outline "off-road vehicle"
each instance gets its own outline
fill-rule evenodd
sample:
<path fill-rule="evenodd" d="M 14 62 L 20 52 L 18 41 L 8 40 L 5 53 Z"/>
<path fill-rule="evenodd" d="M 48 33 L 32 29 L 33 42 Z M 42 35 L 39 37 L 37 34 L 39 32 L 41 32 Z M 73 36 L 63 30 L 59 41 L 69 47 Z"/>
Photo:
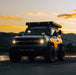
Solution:
<path fill-rule="evenodd" d="M 61 36 L 62 32 L 63 31 L 57 29 L 62 27 L 62 26 L 56 23 L 51 21 L 52 22 L 29 22 L 25 24 L 28 26 L 28 27 L 25 32 L 24 35 L 20 36 L 17 36 L 13 37 L 12 42 L 11 49 L 10 47 L 9 53 L 10 61 L 13 62 L 17 62 L 21 60 L 21 56 L 27 56 L 30 58 L 28 59 L 34 61 L 37 55 L 38 56 L 44 56 L 46 61 L 49 62 L 53 62 L 57 59 L 60 60 L 64 60 L 64 55 L 65 57 L 64 50 L 64 46 L 62 42 Z"/>

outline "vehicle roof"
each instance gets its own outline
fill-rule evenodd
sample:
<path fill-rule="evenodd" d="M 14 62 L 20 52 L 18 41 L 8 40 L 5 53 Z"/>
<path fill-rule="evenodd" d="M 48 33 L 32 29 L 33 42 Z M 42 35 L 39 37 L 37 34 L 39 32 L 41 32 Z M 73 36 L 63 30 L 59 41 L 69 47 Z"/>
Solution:
<path fill-rule="evenodd" d="M 45 27 L 52 27 L 61 28 L 62 26 L 52 21 L 48 21 L 50 22 L 27 22 L 26 25 L 30 27 L 42 27 L 40 26 Z"/>

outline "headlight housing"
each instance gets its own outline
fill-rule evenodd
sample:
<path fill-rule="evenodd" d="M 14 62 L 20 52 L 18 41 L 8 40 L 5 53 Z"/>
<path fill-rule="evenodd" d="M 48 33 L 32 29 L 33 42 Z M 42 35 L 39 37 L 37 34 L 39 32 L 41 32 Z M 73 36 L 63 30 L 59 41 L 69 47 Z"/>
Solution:
<path fill-rule="evenodd" d="M 12 44 L 17 44 L 15 43 L 20 42 L 15 39 L 13 39 L 12 42 Z"/>
<path fill-rule="evenodd" d="M 44 39 L 40 39 L 39 43 L 40 41 L 40 44 L 44 44 L 45 42 L 45 40 Z"/>
<path fill-rule="evenodd" d="M 47 43 L 46 42 L 46 40 L 42 39 L 38 40 L 35 41 L 38 42 L 41 44 Z"/>

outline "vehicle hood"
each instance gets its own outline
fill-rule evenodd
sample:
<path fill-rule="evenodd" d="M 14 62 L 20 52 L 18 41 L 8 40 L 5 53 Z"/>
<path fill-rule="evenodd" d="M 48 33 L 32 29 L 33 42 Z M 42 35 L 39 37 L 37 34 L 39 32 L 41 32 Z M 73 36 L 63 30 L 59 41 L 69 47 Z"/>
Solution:
<path fill-rule="evenodd" d="M 22 36 L 16 36 L 13 38 L 44 38 L 44 36 L 42 35 L 38 35 L 37 36 L 31 35 L 33 36 L 29 35 L 24 36 L 26 35 Z"/>

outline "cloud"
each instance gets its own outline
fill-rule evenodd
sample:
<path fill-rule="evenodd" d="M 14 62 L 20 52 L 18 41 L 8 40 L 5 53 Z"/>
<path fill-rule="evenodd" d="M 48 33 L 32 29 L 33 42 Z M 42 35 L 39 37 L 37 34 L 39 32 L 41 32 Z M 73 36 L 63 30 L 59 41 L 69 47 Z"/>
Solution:
<path fill-rule="evenodd" d="M 2 25 L 0 25 L 0 27 L 12 28 L 20 29 L 25 27 L 14 26 Z"/>
<path fill-rule="evenodd" d="M 62 31 L 65 33 L 75 33 L 76 35 L 76 29 L 72 28 L 62 28 Z"/>
<path fill-rule="evenodd" d="M 64 23 L 60 23 L 60 25 L 64 25 Z"/>
<path fill-rule="evenodd" d="M 58 18 L 69 19 L 76 19 L 76 13 L 72 13 L 74 14 L 62 14 L 57 16 Z"/>
<path fill-rule="evenodd" d="M 23 27 L 19 26 L 12 26 L 4 25 L 0 25 L 0 32 L 13 32 L 17 33 L 21 31 L 26 31 L 24 30 L 28 27 L 27 26 Z"/>
<path fill-rule="evenodd" d="M 71 11 L 76 11 L 76 9 L 75 9 Z"/>
<path fill-rule="evenodd" d="M 27 15 L 37 17 L 49 17 L 53 15 L 57 15 L 57 13 L 53 13 L 49 14 L 43 12 L 31 13 L 33 12 L 28 12 Z"/>
<path fill-rule="evenodd" d="M 57 16 L 59 18 L 64 17 L 64 18 L 68 17 L 72 17 L 72 15 L 70 14 L 61 14 Z"/>
<path fill-rule="evenodd" d="M 23 19 L 23 18 L 17 15 L 16 16 L 12 16 L 0 15 L 0 20 L 19 20 Z"/>
<path fill-rule="evenodd" d="M 28 16 L 32 16 L 43 17 L 48 17 L 49 15 L 45 13 L 41 12 L 34 13 L 30 12 L 26 14 L 30 15 Z"/>

